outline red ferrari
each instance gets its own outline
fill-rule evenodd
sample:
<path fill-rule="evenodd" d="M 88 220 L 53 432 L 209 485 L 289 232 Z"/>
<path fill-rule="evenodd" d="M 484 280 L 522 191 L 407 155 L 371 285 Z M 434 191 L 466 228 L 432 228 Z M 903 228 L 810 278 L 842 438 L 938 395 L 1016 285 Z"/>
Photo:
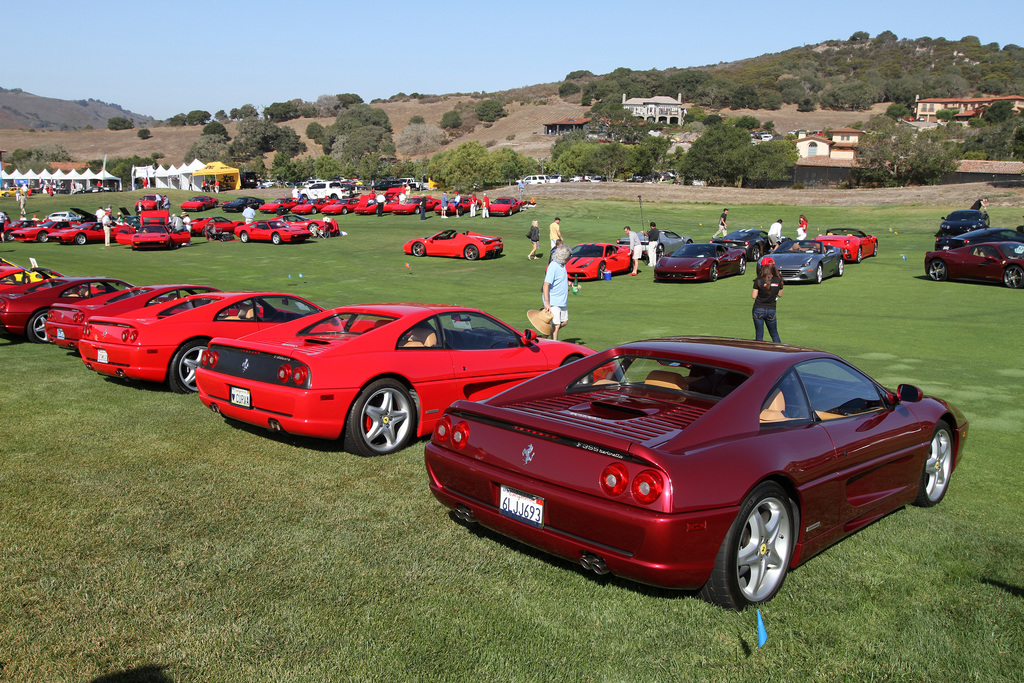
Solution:
<path fill-rule="evenodd" d="M 143 195 L 137 202 L 135 206 L 137 215 L 144 210 L 161 210 L 163 203 L 163 197 L 155 194 Z"/>
<path fill-rule="evenodd" d="M 65 244 L 84 245 L 88 243 L 99 243 L 105 241 L 105 235 L 101 224 L 93 222 L 77 224 L 65 229 L 52 232 L 48 235 L 48 240 Z M 134 232 L 131 226 L 111 224 L 111 235 L 116 239 L 117 234 Z"/>
<path fill-rule="evenodd" d="M 404 252 L 418 257 L 426 256 L 459 257 L 472 261 L 482 258 L 501 256 L 503 245 L 501 238 L 481 235 L 473 232 L 466 232 L 460 233 L 455 230 L 444 230 L 430 237 L 411 240 L 404 245 Z"/>
<path fill-rule="evenodd" d="M 491 200 L 489 210 L 490 216 L 510 216 L 514 213 L 523 211 L 527 203 L 513 197 L 500 197 L 495 199 Z"/>
<path fill-rule="evenodd" d="M 93 316 L 83 330 L 79 345 L 80 354 L 86 367 L 105 375 L 138 380 L 167 383 L 177 393 L 196 392 L 195 373 L 202 351 L 212 337 L 235 338 L 324 310 L 310 302 L 292 295 L 267 292 L 209 292 L 128 312 L 118 316 Z"/>
<path fill-rule="evenodd" d="M 569 277 L 575 279 L 604 279 L 605 272 L 616 273 L 628 272 L 632 267 L 629 247 L 603 243 L 583 243 L 572 248 L 570 260 L 566 264 L 566 271 Z"/>
<path fill-rule="evenodd" d="M 262 213 L 273 214 L 280 214 L 289 211 L 301 201 L 292 197 L 284 197 L 270 201 L 259 206 L 257 210 Z"/>
<path fill-rule="evenodd" d="M 537 339 L 532 331 L 521 333 L 479 310 L 430 304 L 369 304 L 344 307 L 241 339 L 212 339 L 196 373 L 201 401 L 225 417 L 282 432 L 328 439 L 343 437 L 347 451 L 367 456 L 388 454 L 404 448 L 412 438 L 428 434 L 445 407 L 458 398 L 487 398 L 547 370 L 592 353 L 589 349 L 570 343 Z"/>
<path fill-rule="evenodd" d="M 465 522 L 473 522 L 594 571 L 664 588 L 696 590 L 712 602 L 735 610 L 770 600 L 781 588 L 788 571 L 874 521 L 911 503 L 928 508 L 942 501 L 967 438 L 968 424 L 960 410 L 907 384 L 891 391 L 834 355 L 802 348 L 734 339 L 683 337 L 642 341 L 613 348 L 551 372 L 482 402 L 455 401 L 438 422 L 424 456 L 433 495 Z"/>
<path fill-rule="evenodd" d="M 115 238 L 118 244 L 129 246 L 134 250 L 147 249 L 172 249 L 189 244 L 191 239 L 191 233 L 187 230 L 176 232 L 169 230 L 168 226 L 162 223 L 152 223 L 143 225 L 131 233 L 126 232 L 118 233 Z"/>
<path fill-rule="evenodd" d="M 733 274 L 742 275 L 746 272 L 746 251 L 744 247 L 713 243 L 691 243 L 680 247 L 674 252 L 658 261 L 654 271 L 654 280 L 669 282 L 705 281 L 716 282 L 720 276 Z"/>
<path fill-rule="evenodd" d="M 61 348 L 74 349 L 82 335 L 82 329 L 92 315 L 114 316 L 125 312 L 160 304 L 194 294 L 218 290 L 213 287 L 183 284 L 174 285 L 156 285 L 135 287 L 94 297 L 84 304 L 58 303 L 52 305 L 46 319 L 45 328 L 47 339 Z"/>
<path fill-rule="evenodd" d="M 469 213 L 471 201 L 469 197 L 462 197 L 457 205 L 454 201 L 454 199 L 450 199 L 446 208 L 446 216 L 461 216 L 467 213 Z M 442 214 L 440 200 L 435 208 L 435 212 L 438 216 Z"/>
<path fill-rule="evenodd" d="M 25 287 L 19 292 L 17 287 L 4 291 L 0 296 L 0 322 L 7 333 L 26 337 L 30 342 L 42 343 L 47 341 L 45 326 L 46 319 L 50 306 L 57 303 L 67 303 L 80 301 L 131 287 L 129 283 L 118 279 L 98 277 L 86 277 L 64 278 L 48 279 Z"/>
<path fill-rule="evenodd" d="M 11 240 L 23 242 L 29 242 L 34 241 L 43 243 L 48 242 L 52 233 L 72 227 L 74 224 L 68 221 L 21 221 L 31 223 L 31 225 L 26 225 L 11 231 L 5 232 L 5 240 Z"/>
<path fill-rule="evenodd" d="M 243 223 L 243 221 L 237 221 L 221 216 L 213 216 L 200 219 L 191 222 L 190 231 L 193 236 L 206 236 L 208 239 L 213 238 L 218 238 L 223 235 L 227 235 L 229 239 L 234 239 L 234 228 Z"/>
<path fill-rule="evenodd" d="M 29 228 L 45 221 L 40 221 L 29 219 L 10 221 L 3 226 L 3 233 L 4 241 L 9 242 L 13 241 L 13 234 L 15 230 L 19 230 L 25 228 Z"/>
<path fill-rule="evenodd" d="M 321 198 L 311 199 L 306 202 L 295 205 L 290 209 L 292 213 L 299 214 L 312 214 L 321 212 L 323 208 L 334 203 L 339 200 L 333 199 L 329 198 Z"/>
<path fill-rule="evenodd" d="M 930 278 L 936 281 L 955 280 L 969 280 L 993 282 L 1000 282 L 1009 288 L 1024 288 L 1024 244 L 1017 242 L 991 243 L 974 244 L 947 250 L 932 251 L 925 254 L 925 271 Z"/>
<path fill-rule="evenodd" d="M 878 240 L 876 236 L 867 234 L 860 230 L 849 228 L 832 228 L 827 230 L 825 235 L 819 235 L 815 239 L 829 245 L 835 246 L 841 250 L 845 261 L 859 263 L 867 256 L 877 256 L 878 250 Z"/>
<path fill-rule="evenodd" d="M 283 242 L 295 243 L 307 240 L 311 235 L 309 227 L 302 227 L 279 219 L 270 221 L 262 220 L 247 224 L 240 224 L 235 229 L 236 236 L 244 243 L 252 241 L 267 241 L 277 245 Z"/>
<path fill-rule="evenodd" d="M 217 207 L 219 202 L 217 199 L 209 196 L 196 196 L 180 204 L 181 209 L 187 211 L 203 211 Z"/>
<path fill-rule="evenodd" d="M 0 293 L 12 293 L 22 291 L 39 282 L 61 276 L 60 274 L 44 268 L 35 268 L 25 269 L 0 258 Z"/>
<path fill-rule="evenodd" d="M 354 211 L 359 206 L 361 201 L 360 197 L 351 197 L 349 198 L 336 200 L 336 202 L 322 207 L 321 212 L 325 215 L 345 215 Z"/>

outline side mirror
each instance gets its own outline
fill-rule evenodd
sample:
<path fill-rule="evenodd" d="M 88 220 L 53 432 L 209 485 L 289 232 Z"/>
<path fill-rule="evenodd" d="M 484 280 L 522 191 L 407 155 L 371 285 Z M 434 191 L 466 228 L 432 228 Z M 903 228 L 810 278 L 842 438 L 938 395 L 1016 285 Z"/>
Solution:
<path fill-rule="evenodd" d="M 523 335 L 523 337 L 527 345 L 534 343 L 537 339 L 537 334 L 534 330 L 530 329 L 525 329 Z"/>
<path fill-rule="evenodd" d="M 915 386 L 907 384 L 900 384 L 897 389 L 897 394 L 901 402 L 918 402 L 922 400 L 923 394 L 919 388 Z"/>

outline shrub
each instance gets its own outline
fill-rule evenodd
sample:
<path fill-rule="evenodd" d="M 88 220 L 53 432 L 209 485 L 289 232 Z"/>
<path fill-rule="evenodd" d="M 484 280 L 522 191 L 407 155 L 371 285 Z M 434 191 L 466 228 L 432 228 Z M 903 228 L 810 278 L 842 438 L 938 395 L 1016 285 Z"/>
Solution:
<path fill-rule="evenodd" d="M 141 140 L 146 140 L 152 137 L 151 132 L 148 128 L 142 128 L 137 131 L 137 135 Z"/>
<path fill-rule="evenodd" d="M 478 119 L 485 122 L 492 122 L 502 117 L 507 116 L 506 112 L 499 101 L 494 99 L 487 99 L 478 104 L 474 110 Z"/>
<path fill-rule="evenodd" d="M 443 115 L 440 122 L 440 126 L 445 129 L 456 129 L 461 127 L 463 123 L 461 117 L 457 111 L 451 110 Z"/>
<path fill-rule="evenodd" d="M 131 129 L 135 126 L 132 121 L 123 117 L 113 117 L 107 120 L 107 128 L 114 131 Z"/>
<path fill-rule="evenodd" d="M 202 135 L 208 135 L 223 136 L 224 140 L 228 138 L 227 128 L 221 123 L 217 121 L 212 121 L 204 126 L 202 130 Z"/>
<path fill-rule="evenodd" d="M 571 81 L 566 81 L 561 84 L 558 91 L 559 97 L 566 97 L 580 92 L 581 88 L 579 85 Z"/>
<path fill-rule="evenodd" d="M 800 182 L 799 182 L 792 184 L 791 189 L 796 190 L 802 190 L 806 189 L 805 183 Z"/>

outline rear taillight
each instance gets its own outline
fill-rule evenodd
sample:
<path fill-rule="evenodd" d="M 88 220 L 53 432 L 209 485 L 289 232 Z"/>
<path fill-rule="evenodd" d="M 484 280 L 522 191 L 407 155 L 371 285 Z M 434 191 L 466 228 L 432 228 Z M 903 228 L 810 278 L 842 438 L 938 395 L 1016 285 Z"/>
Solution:
<path fill-rule="evenodd" d="M 435 427 L 434 434 L 435 440 L 439 443 L 447 443 L 451 435 L 452 429 L 451 418 L 445 414 L 438 422 Z"/>
<path fill-rule="evenodd" d="M 662 475 L 658 472 L 653 470 L 647 470 L 640 473 L 632 482 L 631 492 L 635 500 L 643 504 L 650 504 L 657 500 L 660 496 L 664 488 Z"/>
<path fill-rule="evenodd" d="M 121 338 L 123 342 L 129 343 L 133 343 L 137 341 L 138 335 L 138 330 L 132 329 L 125 329 L 121 334 Z"/>
<path fill-rule="evenodd" d="M 76 312 L 73 317 L 73 322 L 76 324 L 80 324 L 84 322 L 85 318 L 84 314 L 80 312 Z"/>
<path fill-rule="evenodd" d="M 612 463 L 602 470 L 600 484 L 602 489 L 606 495 L 613 496 L 619 495 L 625 491 L 628 485 L 628 473 L 625 466 L 620 463 Z"/>
<path fill-rule="evenodd" d="M 88 337 L 91 333 L 91 326 L 87 324 L 83 328 L 83 329 L 82 333 L 84 337 Z"/>
<path fill-rule="evenodd" d="M 451 440 L 452 446 L 457 450 L 462 450 L 468 444 L 469 432 L 469 428 L 466 422 L 460 422 L 452 428 Z"/>
<path fill-rule="evenodd" d="M 215 367 L 219 358 L 219 353 L 205 348 L 201 356 L 201 364 L 205 367 L 212 369 Z"/>
<path fill-rule="evenodd" d="M 292 372 L 292 367 L 289 363 L 285 363 L 279 367 L 278 372 L 278 378 L 280 382 L 285 383 L 291 378 Z"/>
<path fill-rule="evenodd" d="M 305 383 L 309 375 L 309 371 L 307 367 L 303 366 L 300 366 L 295 368 L 292 374 L 292 380 L 296 385 L 301 386 Z"/>

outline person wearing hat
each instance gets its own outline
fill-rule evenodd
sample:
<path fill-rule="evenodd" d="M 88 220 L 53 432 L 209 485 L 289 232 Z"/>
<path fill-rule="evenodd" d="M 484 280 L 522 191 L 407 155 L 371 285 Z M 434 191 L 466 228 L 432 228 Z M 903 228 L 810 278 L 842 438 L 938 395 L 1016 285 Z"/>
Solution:
<path fill-rule="evenodd" d="M 181 218 L 184 230 L 189 232 L 191 235 L 191 221 L 190 217 L 188 213 L 183 211 L 181 214 Z"/>
<path fill-rule="evenodd" d="M 551 339 L 557 340 L 559 329 L 566 325 L 568 319 L 567 308 L 569 285 L 565 266 L 571 255 L 571 250 L 567 245 L 561 244 L 555 250 L 551 260 L 546 270 L 544 282 L 542 287 L 543 311 L 551 314 Z"/>
<path fill-rule="evenodd" d="M 760 260 L 758 277 L 754 280 L 752 294 L 753 304 L 752 315 L 755 331 L 755 340 L 763 341 L 764 329 L 766 325 L 773 342 L 781 343 L 777 328 L 776 304 L 783 291 L 783 281 L 773 258 L 766 256 Z"/>

